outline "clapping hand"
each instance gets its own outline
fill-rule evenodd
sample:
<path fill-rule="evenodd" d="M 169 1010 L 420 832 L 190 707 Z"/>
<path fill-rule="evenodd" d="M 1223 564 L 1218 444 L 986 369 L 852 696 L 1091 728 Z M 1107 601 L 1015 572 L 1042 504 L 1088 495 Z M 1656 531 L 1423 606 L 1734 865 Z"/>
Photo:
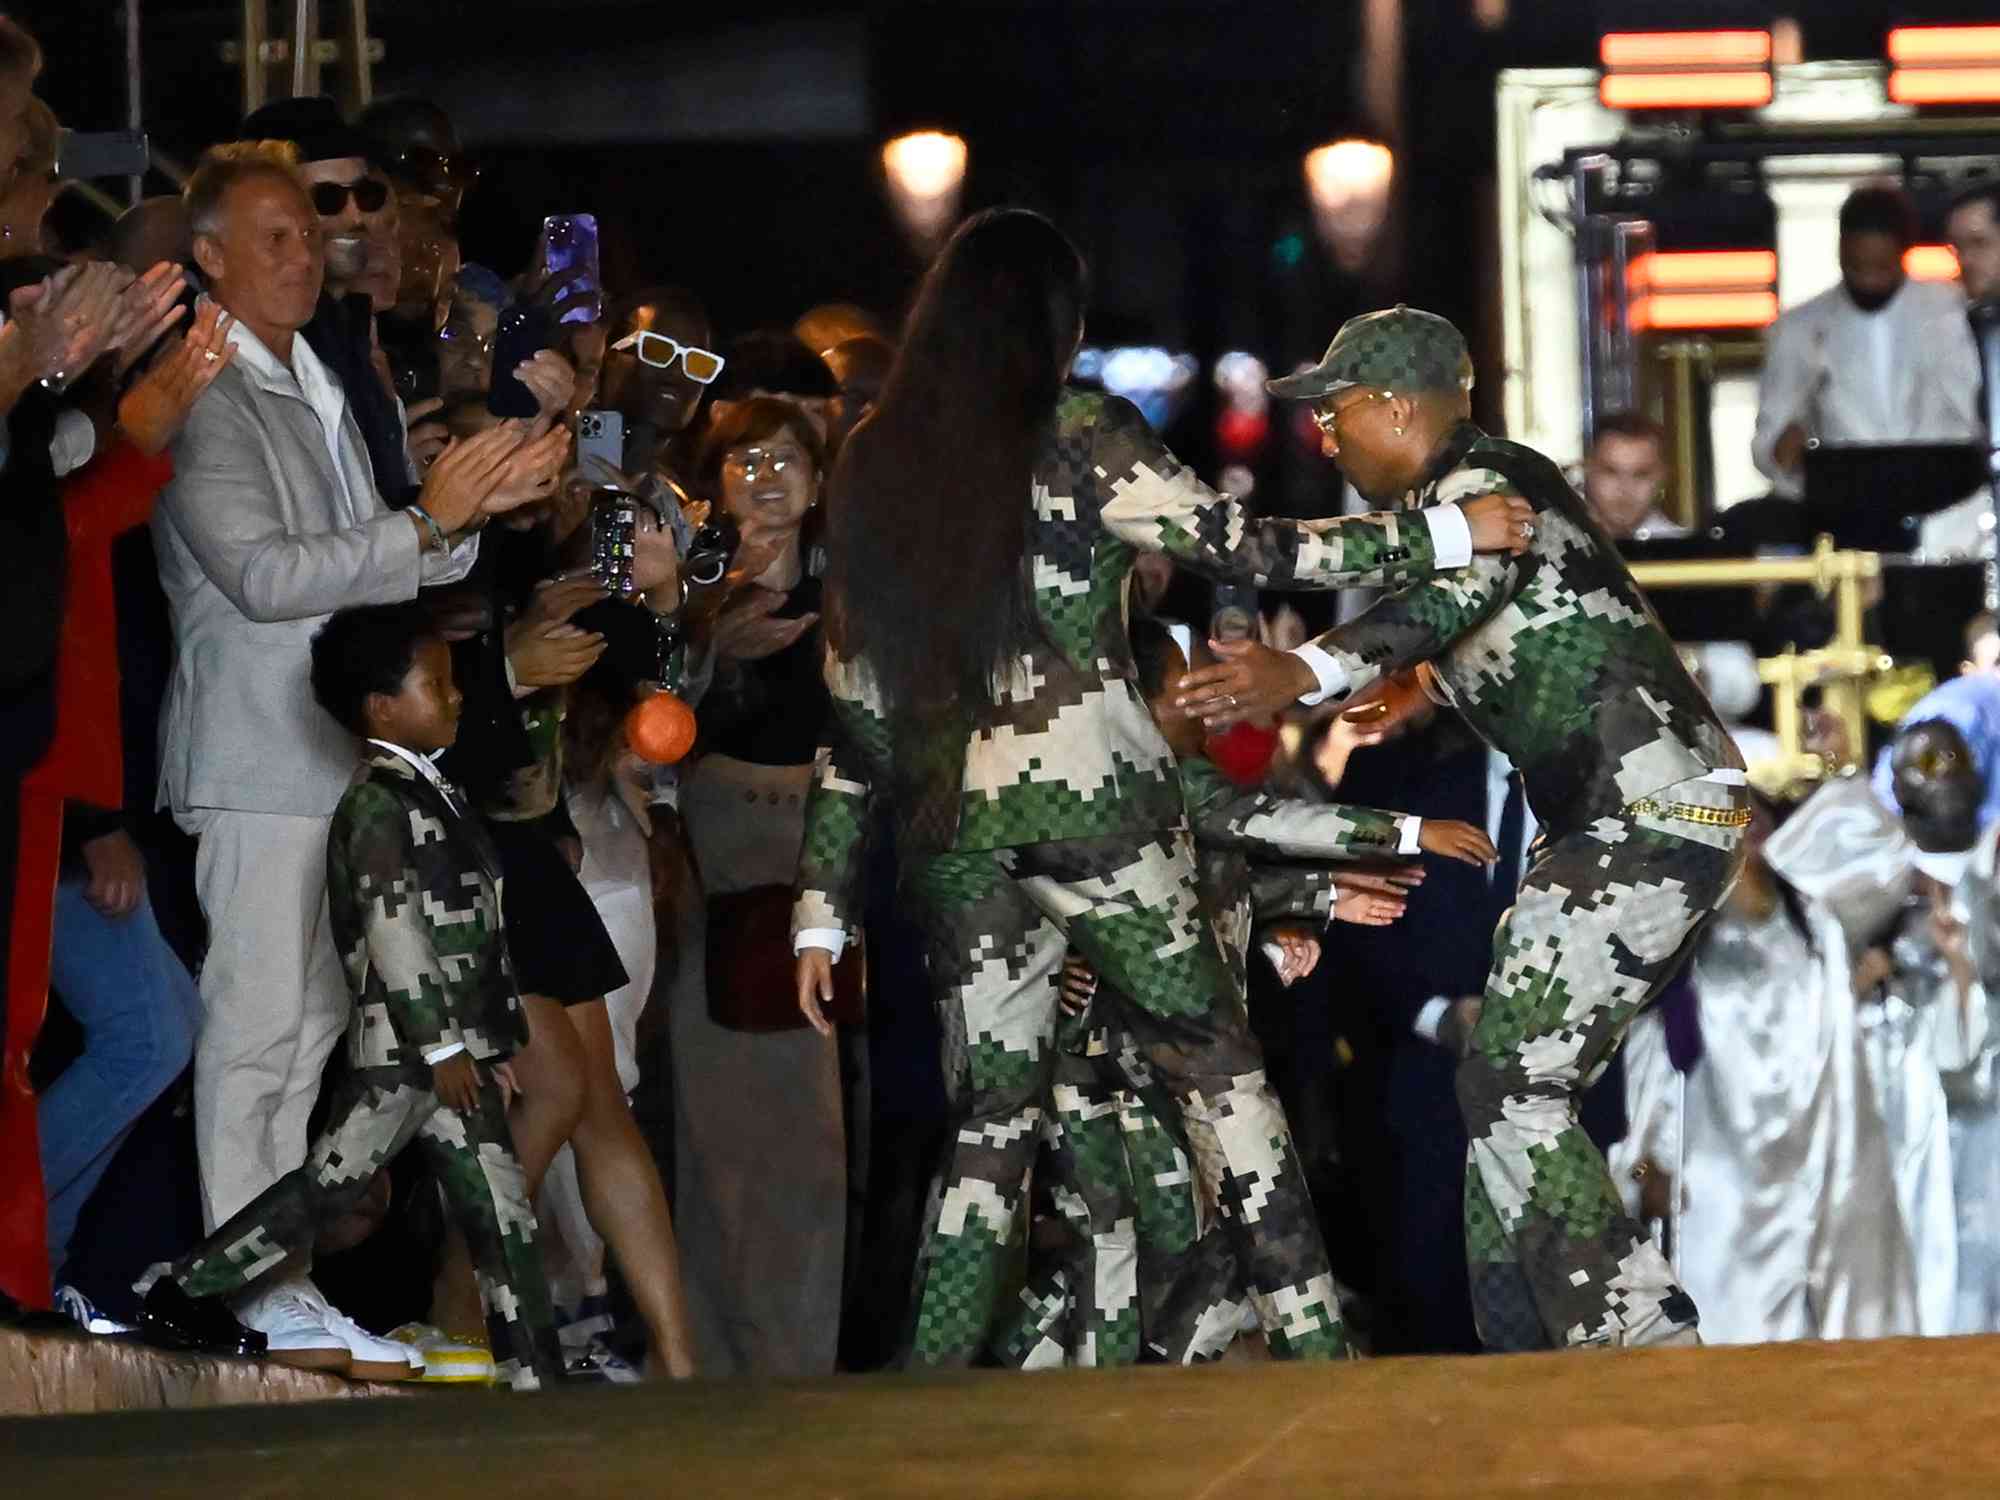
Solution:
<path fill-rule="evenodd" d="M 161 352 L 144 374 L 128 388 L 118 405 L 118 424 L 135 446 L 151 456 L 163 452 L 180 431 L 197 400 L 232 359 L 235 350 L 226 337 L 234 319 L 213 302 L 203 302 L 188 332 Z"/>
<path fill-rule="evenodd" d="M 114 314 L 114 325 L 106 346 L 117 351 L 116 371 L 121 377 L 184 317 L 184 310 L 179 301 L 188 281 L 182 266 L 163 260 L 135 279 L 123 291 Z"/>
<path fill-rule="evenodd" d="M 40 380 L 65 385 L 95 361 L 114 334 L 120 297 L 133 278 L 123 268 L 104 262 L 65 266 L 42 281 L 13 291 L 8 300 L 8 324 L 0 333 L 12 370 L 22 388 Z"/>

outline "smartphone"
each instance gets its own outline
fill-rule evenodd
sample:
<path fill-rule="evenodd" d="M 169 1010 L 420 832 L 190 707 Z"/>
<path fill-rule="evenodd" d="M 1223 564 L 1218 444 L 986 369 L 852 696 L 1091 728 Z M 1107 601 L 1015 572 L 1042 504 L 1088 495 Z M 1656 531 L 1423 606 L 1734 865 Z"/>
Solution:
<path fill-rule="evenodd" d="M 56 171 L 60 178 L 83 180 L 111 177 L 144 175 L 150 164 L 150 149 L 147 133 L 133 131 L 83 132 L 62 129 L 58 139 Z"/>
<path fill-rule="evenodd" d="M 494 415 L 505 418 L 533 418 L 539 414 L 539 400 L 514 373 L 517 366 L 549 346 L 552 329 L 548 313 L 534 306 L 517 304 L 504 310 L 500 315 L 495 341 L 492 384 L 488 400 L 488 408 Z"/>
<path fill-rule="evenodd" d="M 1236 584 L 1218 584 L 1213 587 L 1209 631 L 1210 639 L 1227 642 L 1257 639 L 1258 595 L 1254 588 Z"/>
<path fill-rule="evenodd" d="M 571 279 L 565 300 L 584 298 L 560 316 L 560 324 L 587 324 L 597 321 L 602 313 L 602 289 L 597 222 L 592 214 L 550 215 L 543 220 L 539 258 L 543 281 Z"/>
<path fill-rule="evenodd" d="M 594 491 L 590 513 L 590 574 L 614 598 L 630 601 L 639 593 L 634 577 L 636 546 L 638 499 L 625 491 L 606 486 Z"/>
<path fill-rule="evenodd" d="M 590 409 L 578 414 L 576 457 L 578 469 L 587 477 L 602 482 L 609 482 L 613 472 L 621 470 L 624 460 L 624 420 L 622 414 L 614 410 Z"/>

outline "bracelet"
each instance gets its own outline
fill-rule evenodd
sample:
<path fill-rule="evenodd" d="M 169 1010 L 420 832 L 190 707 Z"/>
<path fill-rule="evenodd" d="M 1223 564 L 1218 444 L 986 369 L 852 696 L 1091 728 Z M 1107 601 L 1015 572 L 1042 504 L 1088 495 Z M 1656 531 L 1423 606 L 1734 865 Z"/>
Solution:
<path fill-rule="evenodd" d="M 429 532 L 435 550 L 441 551 L 449 550 L 446 536 L 439 524 L 421 503 L 414 502 L 405 508 L 420 521 Z"/>

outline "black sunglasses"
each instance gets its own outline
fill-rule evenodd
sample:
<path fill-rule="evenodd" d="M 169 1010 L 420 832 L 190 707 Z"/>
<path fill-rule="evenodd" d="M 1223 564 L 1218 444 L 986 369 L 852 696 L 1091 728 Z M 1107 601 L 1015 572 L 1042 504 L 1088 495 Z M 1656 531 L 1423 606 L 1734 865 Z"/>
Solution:
<path fill-rule="evenodd" d="M 389 185 L 377 178 L 365 177 L 352 183 L 321 182 L 311 185 L 310 196 L 316 212 L 323 217 L 332 217 L 342 212 L 350 196 L 361 212 L 370 214 L 380 211 L 386 203 L 389 195 Z"/>

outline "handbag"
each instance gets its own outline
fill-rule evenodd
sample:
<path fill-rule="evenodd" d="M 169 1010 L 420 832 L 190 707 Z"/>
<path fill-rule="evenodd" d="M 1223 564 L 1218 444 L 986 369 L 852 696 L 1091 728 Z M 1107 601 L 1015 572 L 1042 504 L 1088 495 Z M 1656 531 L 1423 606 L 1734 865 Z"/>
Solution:
<path fill-rule="evenodd" d="M 797 1003 L 796 969 L 790 930 L 793 894 L 790 886 L 771 884 L 707 898 L 706 977 L 710 1018 L 725 1029 L 755 1033 L 794 1030 L 808 1025 Z M 833 968 L 833 1002 L 824 1009 L 829 1020 L 838 1025 L 860 1024 L 864 1018 L 865 967 L 859 939 L 848 944 Z"/>

